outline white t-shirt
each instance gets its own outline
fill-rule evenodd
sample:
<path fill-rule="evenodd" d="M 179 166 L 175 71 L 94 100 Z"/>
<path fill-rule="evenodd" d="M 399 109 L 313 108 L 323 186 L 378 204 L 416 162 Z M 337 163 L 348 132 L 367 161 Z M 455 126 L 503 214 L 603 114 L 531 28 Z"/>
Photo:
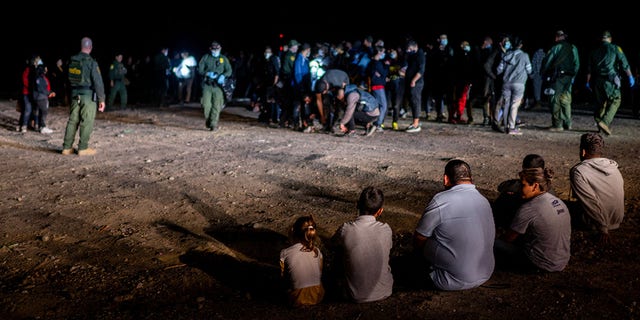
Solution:
<path fill-rule="evenodd" d="M 293 289 L 298 289 L 313 286 L 321 285 L 322 267 L 323 260 L 322 252 L 318 250 L 318 254 L 317 257 L 314 251 L 300 251 L 303 247 L 301 243 L 296 243 L 287 248 L 281 250 L 280 255 L 280 261 L 284 263 L 285 267 L 285 272 L 290 278 Z"/>

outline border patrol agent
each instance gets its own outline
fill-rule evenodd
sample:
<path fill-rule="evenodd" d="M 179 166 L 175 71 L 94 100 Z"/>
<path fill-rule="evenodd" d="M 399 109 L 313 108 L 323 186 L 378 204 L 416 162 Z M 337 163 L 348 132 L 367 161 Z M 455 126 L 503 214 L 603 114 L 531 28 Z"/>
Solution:
<path fill-rule="evenodd" d="M 77 151 L 78 155 L 93 155 L 97 150 L 88 148 L 89 140 L 93 129 L 96 113 L 96 109 L 102 113 L 105 108 L 105 92 L 104 85 L 98 63 L 90 54 L 92 50 L 92 40 L 85 36 L 81 41 L 81 51 L 77 54 L 71 57 L 68 69 L 68 76 L 71 87 L 71 102 L 69 118 L 67 124 L 63 144 L 62 155 L 69 155 L 73 153 L 73 145 L 75 138 L 76 132 L 79 131 L 79 139 Z"/>
<path fill-rule="evenodd" d="M 592 77 L 594 81 L 594 92 L 596 103 L 596 107 L 594 118 L 600 131 L 604 131 L 608 135 L 612 134 L 611 129 L 609 127 L 614 118 L 621 103 L 621 81 L 619 75 L 624 72 L 628 78 L 630 87 L 634 87 L 635 81 L 633 76 L 627 59 L 621 48 L 617 45 L 611 43 L 611 35 L 609 31 L 604 31 L 602 35 L 602 44 L 590 54 L 586 82 L 587 89 L 591 90 L 590 82 Z"/>
<path fill-rule="evenodd" d="M 114 104 L 117 94 L 120 98 L 120 109 L 126 109 L 127 105 L 128 98 L 128 94 L 125 81 L 125 77 L 127 73 L 127 69 L 122 62 L 123 58 L 123 54 L 118 52 L 115 56 L 114 60 L 110 66 L 109 69 L 110 86 L 111 88 L 108 101 L 108 106 L 115 109 Z"/>
<path fill-rule="evenodd" d="M 204 110 L 205 124 L 209 131 L 219 131 L 219 117 L 225 103 L 224 93 L 221 87 L 224 83 L 225 79 L 232 75 L 232 67 L 228 58 L 221 54 L 221 45 L 215 41 L 210 46 L 211 53 L 203 56 L 200 60 L 198 66 L 198 73 L 204 77 L 202 85 L 202 98 L 201 102 Z"/>
<path fill-rule="evenodd" d="M 550 101 L 552 112 L 552 124 L 549 128 L 550 131 L 555 131 L 572 130 L 571 106 L 572 102 L 572 85 L 580 66 L 580 62 L 577 47 L 567 41 L 568 36 L 564 31 L 560 30 L 555 33 L 555 40 L 556 44 L 551 48 L 543 60 L 541 70 L 541 74 L 546 75 L 555 74 L 556 78 L 553 87 L 554 93 L 551 97 Z"/>

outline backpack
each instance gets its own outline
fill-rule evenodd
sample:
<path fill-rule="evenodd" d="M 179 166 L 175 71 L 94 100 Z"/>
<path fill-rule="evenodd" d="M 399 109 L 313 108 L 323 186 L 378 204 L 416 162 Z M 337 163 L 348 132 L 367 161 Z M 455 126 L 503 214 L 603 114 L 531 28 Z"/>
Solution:
<path fill-rule="evenodd" d="M 360 89 L 354 84 L 350 84 L 345 87 L 345 96 L 353 91 L 357 91 L 360 96 L 356 109 L 357 111 L 370 112 L 374 110 L 380 106 L 376 98 L 372 94 L 365 90 Z"/>
<path fill-rule="evenodd" d="M 233 76 L 226 77 L 224 83 L 221 87 L 222 90 L 224 94 L 225 101 L 228 102 L 232 100 L 233 98 L 233 94 L 236 87 L 236 80 L 234 76 L 232 75 Z"/>

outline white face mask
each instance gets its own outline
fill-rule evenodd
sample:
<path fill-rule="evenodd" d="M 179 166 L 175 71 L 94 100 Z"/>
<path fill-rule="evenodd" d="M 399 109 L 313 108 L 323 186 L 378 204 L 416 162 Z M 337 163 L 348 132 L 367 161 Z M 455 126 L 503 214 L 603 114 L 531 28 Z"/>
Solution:
<path fill-rule="evenodd" d="M 269 59 L 272 55 L 272 53 L 265 53 L 264 55 L 265 59 Z"/>
<path fill-rule="evenodd" d="M 211 53 L 213 57 L 218 57 L 220 54 L 220 49 L 216 49 L 218 50 L 211 50 Z"/>

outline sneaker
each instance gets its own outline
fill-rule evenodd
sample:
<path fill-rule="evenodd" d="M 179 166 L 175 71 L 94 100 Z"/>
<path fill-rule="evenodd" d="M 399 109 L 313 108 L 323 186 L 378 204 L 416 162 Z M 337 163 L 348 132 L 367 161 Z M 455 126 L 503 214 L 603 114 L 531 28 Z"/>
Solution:
<path fill-rule="evenodd" d="M 61 152 L 62 155 L 69 155 L 73 154 L 73 149 L 71 148 L 67 149 L 63 149 Z"/>
<path fill-rule="evenodd" d="M 376 128 L 376 132 L 383 133 L 384 131 L 384 130 L 383 126 L 379 126 L 377 127 Z"/>
<path fill-rule="evenodd" d="M 28 131 L 27 127 L 20 127 L 20 132 L 25 133 Z"/>
<path fill-rule="evenodd" d="M 313 127 L 309 126 L 308 126 L 301 132 L 305 133 L 309 133 L 313 132 Z"/>
<path fill-rule="evenodd" d="M 368 136 L 369 136 L 373 135 L 376 131 L 377 130 L 375 125 L 371 124 L 367 127 L 365 135 Z"/>
<path fill-rule="evenodd" d="M 512 128 L 514 129 L 508 129 L 507 134 L 512 135 L 521 135 L 523 134 L 521 130 L 517 128 Z"/>
<path fill-rule="evenodd" d="M 399 127 L 397 122 L 393 122 L 392 125 L 392 129 L 395 131 L 399 130 Z"/>
<path fill-rule="evenodd" d="M 421 130 L 421 126 L 420 123 L 417 127 L 412 124 L 408 128 L 407 127 L 405 131 L 410 133 L 414 133 L 422 131 Z"/>
<path fill-rule="evenodd" d="M 607 124 L 606 125 L 603 121 L 599 121 L 597 124 L 598 127 L 604 132 L 608 135 L 611 135 L 612 133 L 610 129 Z"/>
<path fill-rule="evenodd" d="M 88 149 L 78 150 L 78 155 L 81 156 L 91 155 L 95 155 L 97 151 L 95 149 L 87 148 Z"/>
<path fill-rule="evenodd" d="M 50 134 L 54 131 L 53 130 L 47 127 L 44 127 L 40 129 L 40 133 L 45 134 Z"/>

